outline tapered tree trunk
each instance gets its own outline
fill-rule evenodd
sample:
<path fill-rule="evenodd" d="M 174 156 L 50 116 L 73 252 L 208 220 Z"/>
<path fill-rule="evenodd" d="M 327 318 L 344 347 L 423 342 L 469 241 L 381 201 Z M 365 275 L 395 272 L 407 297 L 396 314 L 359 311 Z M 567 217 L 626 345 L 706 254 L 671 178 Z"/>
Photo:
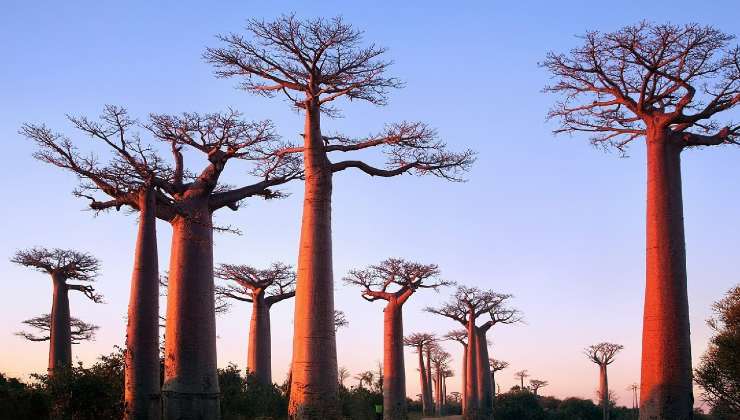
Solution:
<path fill-rule="evenodd" d="M 253 297 L 252 314 L 250 323 L 250 327 L 248 349 L 248 370 L 254 374 L 257 380 L 264 384 L 268 385 L 272 383 L 271 372 L 271 333 L 269 305 L 266 303 L 264 293 L 260 292 Z"/>
<path fill-rule="evenodd" d="M 441 397 L 441 384 L 439 374 L 438 372 L 435 372 L 434 379 L 433 378 L 434 386 L 434 391 L 435 411 L 435 415 L 440 416 L 441 414 L 441 403 L 440 405 Z"/>
<path fill-rule="evenodd" d="M 152 189 L 143 189 L 139 196 L 139 204 L 140 214 L 128 311 L 125 362 L 125 393 L 124 418 L 130 420 L 158 419 L 161 417 L 159 340 L 159 275 L 156 230 L 156 219 L 155 196 Z"/>
<path fill-rule="evenodd" d="M 477 336 L 475 322 L 471 315 L 467 325 L 468 337 L 468 350 L 466 372 L 467 379 L 466 384 L 466 400 L 465 407 L 466 411 L 463 416 L 465 419 L 476 420 L 479 418 L 478 378 L 478 353 Z"/>
<path fill-rule="evenodd" d="M 463 413 L 465 412 L 466 402 L 467 389 L 466 385 L 467 381 L 467 367 L 468 349 L 468 345 L 463 345 L 463 349 L 464 347 L 461 374 L 461 408 Z"/>
<path fill-rule="evenodd" d="M 646 283 L 643 328 L 640 418 L 644 420 L 683 420 L 692 418 L 693 403 L 691 358 L 684 229 L 683 219 L 680 157 L 681 147 L 679 142 L 669 138 L 669 133 L 652 131 L 648 135 L 647 145 L 648 161 L 647 192 L 647 210 Z"/>
<path fill-rule="evenodd" d="M 337 365 L 334 318 L 331 217 L 332 177 L 330 163 L 326 156 L 320 128 L 320 112 L 317 102 L 307 106 L 304 140 L 305 191 L 297 273 L 293 350 L 293 371 L 289 410 L 290 417 L 300 419 L 335 419 L 339 417 L 336 398 L 337 388 Z"/>
<path fill-rule="evenodd" d="M 418 349 L 419 365 L 420 379 L 422 406 L 422 411 L 423 415 L 431 415 L 433 411 L 431 407 L 431 402 L 428 397 L 429 390 L 428 387 L 426 371 L 424 363 L 423 348 L 420 346 Z"/>
<path fill-rule="evenodd" d="M 215 419 L 220 418 L 219 390 L 217 371 L 213 268 L 213 249 L 211 216 L 206 200 L 194 203 L 188 217 L 178 215 L 171 222 L 173 229 L 169 276 L 165 341 L 165 377 L 162 391 L 164 416 L 166 420 Z"/>
<path fill-rule="evenodd" d="M 602 408 L 602 416 L 603 420 L 609 420 L 609 396 L 607 374 L 607 365 L 600 365 L 600 385 L 599 389 L 600 399 L 600 404 Z"/>
<path fill-rule="evenodd" d="M 384 420 L 405 420 L 407 415 L 406 400 L 406 391 L 403 343 L 403 329 L 402 306 L 392 301 L 387 304 L 384 310 L 384 369 L 383 390 Z"/>
<path fill-rule="evenodd" d="M 434 408 L 433 389 L 432 373 L 431 364 L 431 348 L 427 346 L 426 357 L 426 365 L 427 385 L 428 393 L 427 397 L 429 401 L 430 410 L 430 414 L 434 412 Z"/>
<path fill-rule="evenodd" d="M 480 417 L 483 419 L 490 419 L 493 415 L 493 396 L 490 365 L 489 361 L 488 344 L 485 330 L 478 329 L 478 341 L 477 343 L 479 348 L 478 355 L 478 396 L 480 403 Z"/>
<path fill-rule="evenodd" d="M 52 274 L 53 290 L 53 299 L 51 315 L 50 336 L 50 345 L 48 365 L 48 373 L 51 377 L 56 373 L 70 368 L 72 363 L 71 338 L 70 310 L 68 294 L 68 287 L 65 279 L 56 273 Z"/>

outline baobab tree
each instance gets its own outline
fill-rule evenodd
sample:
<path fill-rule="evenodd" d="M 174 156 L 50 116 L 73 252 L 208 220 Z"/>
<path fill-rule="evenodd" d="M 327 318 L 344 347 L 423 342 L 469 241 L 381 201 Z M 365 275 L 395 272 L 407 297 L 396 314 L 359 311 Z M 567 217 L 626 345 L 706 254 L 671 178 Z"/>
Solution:
<path fill-rule="evenodd" d="M 272 21 L 251 20 L 247 27 L 248 37 L 233 33 L 219 37 L 224 46 L 206 49 L 205 58 L 215 66 L 217 76 L 225 78 L 236 77 L 242 81 L 240 86 L 250 92 L 267 96 L 282 92 L 293 107 L 305 114 L 305 127 L 301 144 L 285 148 L 284 153 L 302 153 L 305 167 L 305 192 L 299 249 L 293 360 L 294 372 L 289 407 L 290 414 L 302 418 L 334 419 L 339 416 L 336 404 L 336 343 L 332 328 L 333 290 L 331 216 L 332 180 L 335 173 L 354 168 L 371 176 L 392 177 L 406 173 L 431 174 L 455 182 L 474 160 L 473 152 L 451 153 L 438 138 L 435 131 L 421 122 L 390 123 L 380 134 L 358 139 L 340 135 L 323 136 L 321 124 L 322 116 L 337 116 L 339 111 L 334 105 L 340 98 L 380 105 L 386 104 L 389 90 L 401 87 L 399 79 L 385 75 L 391 63 L 382 58 L 385 50 L 374 45 L 362 46 L 362 32 L 343 22 L 341 18 L 301 20 L 290 14 Z M 359 151 L 379 147 L 388 157 L 387 167 L 377 167 L 358 159 L 330 160 L 330 154 Z"/>
<path fill-rule="evenodd" d="M 451 359 L 451 354 L 447 352 L 438 345 L 432 350 L 430 358 L 433 370 L 432 379 L 434 386 L 435 413 L 438 416 L 442 415 L 445 400 L 444 397 L 444 384 L 445 374 L 449 369 L 449 362 Z"/>
<path fill-rule="evenodd" d="M 295 296 L 295 273 L 291 266 L 279 263 L 273 263 L 268 269 L 259 269 L 245 265 L 220 264 L 215 270 L 215 277 L 228 281 L 228 284 L 215 286 L 215 294 L 217 299 L 247 302 L 252 304 L 252 312 L 250 324 L 248 346 L 247 369 L 254 374 L 256 379 L 266 385 L 272 384 L 271 367 L 271 334 L 270 311 L 272 305 Z"/>
<path fill-rule="evenodd" d="M 528 382 L 530 383 L 530 388 L 536 397 L 537 394 L 538 396 L 538 390 L 543 387 L 549 385 L 548 381 L 541 380 L 537 379 L 532 379 Z"/>
<path fill-rule="evenodd" d="M 527 389 L 524 385 L 524 380 L 528 377 L 530 376 L 527 370 L 523 370 L 515 372 L 514 377 L 519 379 L 520 381 L 520 389 L 523 391 Z"/>
<path fill-rule="evenodd" d="M 367 383 L 368 387 L 372 387 L 375 376 L 375 373 L 372 371 L 365 371 L 360 373 L 355 376 L 355 379 L 358 379 L 359 387 L 361 388 L 363 387 L 363 383 Z"/>
<path fill-rule="evenodd" d="M 129 135 L 128 130 L 137 123 L 130 118 L 126 110 L 115 106 L 106 106 L 98 121 L 94 121 L 85 117 L 68 117 L 69 121 L 84 135 L 104 145 L 112 154 L 105 163 L 89 155 L 82 154 L 70 139 L 41 125 L 27 124 L 22 127 L 21 133 L 38 144 L 39 149 L 34 155 L 37 159 L 74 173 L 80 179 L 80 185 L 74 192 L 76 196 L 90 199 L 90 206 L 96 213 L 114 208 L 126 207 L 139 212 L 139 221 L 130 291 L 127 321 L 125 364 L 124 418 L 129 419 L 155 419 L 160 417 L 159 301 L 158 297 L 159 275 L 156 233 L 157 201 L 164 197 L 158 186 L 173 176 L 173 170 L 146 144 L 136 135 Z M 103 202 L 95 197 L 99 193 L 107 197 Z"/>
<path fill-rule="evenodd" d="M 252 122 L 243 120 L 237 111 L 211 114 L 150 115 L 147 124 L 140 124 L 153 138 L 169 146 L 174 163 L 171 171 L 162 171 L 162 177 L 142 169 L 153 189 L 156 217 L 168 222 L 173 229 L 169 274 L 165 339 L 165 379 L 163 389 L 163 410 L 166 418 L 178 418 L 182 415 L 216 418 L 219 411 L 216 365 L 213 265 L 213 230 L 230 230 L 212 225 L 212 214 L 225 206 L 235 211 L 242 200 L 250 197 L 277 198 L 281 193 L 269 189 L 302 176 L 300 159 L 275 153 L 282 146 L 269 121 Z M 140 160 L 151 169 L 162 165 L 150 147 L 138 142 L 138 134 L 130 129 L 135 126 L 122 108 L 107 107 L 100 123 L 79 118 L 72 120 L 84 133 L 100 138 L 119 155 L 126 149 L 133 157 L 125 164 L 119 156 L 106 168 L 96 172 L 96 161 L 80 154 L 69 139 L 40 125 L 26 125 L 22 131 L 41 146 L 40 158 L 79 174 L 91 183 L 82 185 L 83 194 L 92 200 L 91 208 L 101 209 L 139 206 L 139 194 L 128 194 L 127 184 L 119 185 L 116 175 L 135 180 L 143 176 L 131 168 Z M 253 163 L 250 173 L 258 178 L 257 182 L 237 188 L 219 184 L 219 179 L 228 162 L 238 160 Z M 202 154 L 208 162 L 201 171 L 193 173 L 185 165 L 183 152 L 188 149 Z M 147 260 L 147 280 L 151 276 L 153 252 L 149 246 L 145 252 Z M 88 194 L 90 190 L 112 196 L 111 200 L 101 201 Z M 157 288 L 146 286 L 145 298 L 149 303 Z M 146 239 L 150 245 L 154 237 L 150 226 Z M 149 340 L 153 335 L 148 332 L 144 334 Z M 146 312 L 152 314 L 150 306 Z"/>
<path fill-rule="evenodd" d="M 344 312 L 340 310 L 335 310 L 334 313 L 334 321 L 335 333 L 339 328 L 346 327 L 350 324 Z"/>
<path fill-rule="evenodd" d="M 486 333 L 496 322 L 514 322 L 518 320 L 518 311 L 507 309 L 502 304 L 512 296 L 478 288 L 459 286 L 456 292 L 449 302 L 437 308 L 429 307 L 424 310 L 452 319 L 466 327 L 468 348 L 467 363 L 465 372 L 466 380 L 465 403 L 464 417 L 473 419 L 482 418 L 491 418 L 493 410 L 492 384 L 487 345 Z M 479 327 L 476 323 L 476 319 L 485 314 L 489 314 L 493 318 Z"/>
<path fill-rule="evenodd" d="M 624 348 L 622 345 L 604 342 L 587 347 L 585 353 L 588 359 L 599 366 L 600 378 L 599 395 L 600 405 L 602 406 L 603 420 L 609 420 L 609 393 L 607 373 L 607 368 L 614 360 L 617 353 Z"/>
<path fill-rule="evenodd" d="M 445 339 L 455 341 L 462 345 L 463 349 L 461 376 L 461 406 L 464 412 L 465 402 L 465 397 L 467 377 L 466 372 L 468 354 L 467 331 L 464 329 L 457 329 L 449 332 L 442 337 Z"/>
<path fill-rule="evenodd" d="M 50 341 L 51 337 L 51 330 L 52 326 L 50 314 L 43 314 L 43 315 L 22 321 L 24 324 L 37 330 L 39 332 L 33 333 L 22 331 L 14 334 L 34 342 Z M 70 317 L 70 338 L 71 344 L 78 344 L 83 341 L 90 341 L 94 340 L 96 331 L 100 328 L 96 325 L 90 324 L 74 317 Z"/>
<path fill-rule="evenodd" d="M 428 372 L 429 366 L 425 366 L 424 353 L 431 343 L 435 343 L 437 339 L 434 334 L 424 333 L 414 333 L 404 338 L 404 345 L 414 348 L 417 353 L 419 365 L 418 369 L 420 376 L 421 397 L 422 405 L 422 414 L 426 416 L 434 414 L 431 390 L 429 386 L 427 371 Z M 426 359 L 429 360 L 429 355 Z"/>
<path fill-rule="evenodd" d="M 489 360 L 489 364 L 491 372 L 491 377 L 492 391 L 495 399 L 496 392 L 495 373 L 501 370 L 508 368 L 509 364 L 508 362 L 490 358 Z"/>
<path fill-rule="evenodd" d="M 52 308 L 49 321 L 49 345 L 48 374 L 52 376 L 71 367 L 72 361 L 72 322 L 68 292 L 72 291 L 81 292 L 87 298 L 96 303 L 102 303 L 102 297 L 89 283 L 94 282 L 99 273 L 99 261 L 90 254 L 71 250 L 55 249 L 37 247 L 26 250 L 20 250 L 11 258 L 11 262 L 51 275 L 53 290 L 53 297 Z M 73 281 L 82 283 L 67 283 Z"/>
<path fill-rule="evenodd" d="M 434 290 L 452 284 L 440 277 L 438 265 L 413 262 L 398 258 L 389 258 L 376 265 L 372 265 L 364 269 L 350 271 L 344 279 L 345 283 L 361 287 L 361 297 L 370 302 L 381 300 L 386 302 L 384 309 L 384 360 L 385 374 L 383 392 L 384 418 L 392 420 L 405 419 L 407 415 L 405 390 L 406 386 L 403 348 L 404 344 L 403 327 L 403 306 L 411 296 L 420 289 L 428 288 Z"/>
<path fill-rule="evenodd" d="M 740 104 L 740 47 L 730 45 L 734 37 L 710 26 L 661 24 L 643 22 L 610 33 L 590 32 L 583 37 L 585 43 L 566 54 L 549 53 L 543 65 L 553 74 L 555 82 L 544 91 L 562 95 L 564 99 L 552 108 L 548 116 L 562 123 L 555 133 L 587 132 L 591 134 L 591 144 L 624 151 L 635 139 L 645 138 L 647 149 L 647 184 L 646 287 L 643 324 L 640 418 L 682 420 L 691 418 L 693 406 L 691 360 L 680 156 L 683 150 L 737 143 L 740 126 L 720 122 L 715 116 Z"/>

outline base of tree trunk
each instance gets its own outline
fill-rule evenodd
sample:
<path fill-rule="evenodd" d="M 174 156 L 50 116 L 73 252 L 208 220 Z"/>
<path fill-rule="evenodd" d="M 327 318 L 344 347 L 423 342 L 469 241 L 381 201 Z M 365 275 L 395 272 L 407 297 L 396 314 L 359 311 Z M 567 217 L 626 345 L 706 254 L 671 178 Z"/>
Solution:
<path fill-rule="evenodd" d="M 220 413 L 220 393 L 182 393 L 174 391 L 163 391 L 162 394 L 163 419 L 168 420 L 217 420 L 221 418 Z"/>

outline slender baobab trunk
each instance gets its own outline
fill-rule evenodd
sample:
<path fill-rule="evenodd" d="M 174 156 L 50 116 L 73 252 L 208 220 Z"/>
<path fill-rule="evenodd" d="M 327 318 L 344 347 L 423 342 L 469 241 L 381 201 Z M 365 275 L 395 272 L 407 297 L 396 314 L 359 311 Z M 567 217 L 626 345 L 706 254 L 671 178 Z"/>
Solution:
<path fill-rule="evenodd" d="M 128 311 L 125 362 L 125 403 L 124 418 L 130 420 L 159 419 L 161 415 L 159 341 L 159 275 L 156 230 L 156 207 L 154 190 L 145 188 L 139 194 L 139 224 L 136 245 Z"/>
<path fill-rule="evenodd" d="M 477 356 L 478 360 L 477 365 L 478 379 L 477 377 L 478 393 L 478 398 L 480 406 L 480 418 L 485 419 L 490 419 L 493 415 L 493 406 L 491 373 L 489 359 L 486 331 L 477 328 L 477 340 L 478 352 Z"/>
<path fill-rule="evenodd" d="M 307 105 L 304 138 L 305 193 L 299 251 L 296 289 L 295 322 L 293 346 L 293 371 L 289 410 L 290 417 L 301 419 L 334 419 L 339 417 L 336 398 L 337 386 L 337 364 L 334 319 L 331 218 L 332 174 L 329 160 L 326 156 L 320 128 L 320 112 L 317 102 Z"/>
<path fill-rule="evenodd" d="M 51 316 L 50 335 L 50 345 L 48 365 L 48 374 L 52 376 L 62 370 L 70 368 L 72 363 L 71 340 L 70 308 L 68 294 L 68 287 L 64 278 L 57 274 L 52 274 L 53 288 L 53 300 Z"/>
<path fill-rule="evenodd" d="M 202 419 L 211 420 L 220 418 L 219 389 L 217 374 L 216 341 L 214 301 L 213 252 L 211 214 L 205 201 L 193 203 L 188 217 L 178 216 L 171 222 L 173 229 L 169 276 L 165 342 L 165 373 L 163 391 L 163 410 L 166 420 Z"/>
<path fill-rule="evenodd" d="M 421 387 L 422 411 L 423 415 L 427 416 L 432 414 L 431 403 L 428 397 L 429 390 L 428 387 L 426 371 L 424 366 L 423 347 L 420 346 L 418 349 L 419 364 L 420 380 Z"/>
<path fill-rule="evenodd" d="M 467 326 L 468 336 L 468 350 L 466 372 L 467 379 L 465 396 L 466 398 L 464 418 L 472 420 L 477 420 L 479 417 L 478 379 L 478 340 L 473 316 L 469 316 L 470 319 Z"/>
<path fill-rule="evenodd" d="M 464 350 L 463 353 L 462 367 L 460 375 L 461 375 L 461 407 L 463 414 L 466 409 L 466 400 L 467 390 L 466 386 L 467 378 L 467 368 L 468 348 L 467 344 L 462 346 Z"/>
<path fill-rule="evenodd" d="M 607 365 L 600 365 L 600 385 L 599 389 L 600 399 L 600 404 L 602 407 L 602 414 L 603 420 L 609 420 L 609 395 L 607 375 Z"/>
<path fill-rule="evenodd" d="M 405 420 L 407 415 L 406 402 L 406 390 L 403 345 L 403 330 L 402 305 L 392 301 L 387 304 L 384 310 L 384 351 L 383 408 L 384 420 Z"/>
<path fill-rule="evenodd" d="M 434 380 L 433 381 L 434 383 L 435 413 L 437 416 L 441 416 L 441 385 L 440 376 L 439 372 L 435 372 Z"/>
<path fill-rule="evenodd" d="M 683 420 L 692 418 L 693 397 L 686 266 L 680 159 L 681 146 L 665 132 L 650 131 L 648 135 L 647 145 L 648 161 L 647 192 L 647 209 L 646 284 L 643 328 L 640 418 L 644 420 Z"/>
<path fill-rule="evenodd" d="M 426 375 L 427 387 L 428 393 L 427 398 L 430 404 L 429 403 L 430 410 L 429 414 L 431 415 L 434 411 L 433 386 L 432 376 L 431 361 L 431 347 L 427 347 L 426 352 Z"/>
<path fill-rule="evenodd" d="M 269 306 L 265 300 L 264 292 L 259 292 L 253 297 L 252 312 L 250 326 L 248 349 L 248 361 L 247 366 L 249 371 L 254 374 L 257 380 L 264 384 L 268 385 L 272 383 L 271 372 L 271 332 Z"/>

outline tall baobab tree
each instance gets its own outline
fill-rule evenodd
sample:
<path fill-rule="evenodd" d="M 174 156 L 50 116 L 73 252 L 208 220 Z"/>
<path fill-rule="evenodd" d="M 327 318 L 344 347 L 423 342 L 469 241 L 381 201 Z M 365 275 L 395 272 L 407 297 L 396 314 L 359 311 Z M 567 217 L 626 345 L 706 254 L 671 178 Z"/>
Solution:
<path fill-rule="evenodd" d="M 548 381 L 541 380 L 537 379 L 532 379 L 528 382 L 530 383 L 530 388 L 536 397 L 537 394 L 538 396 L 538 390 L 543 387 L 549 385 Z"/>
<path fill-rule="evenodd" d="M 343 22 L 341 18 L 302 20 L 288 14 L 273 21 L 251 20 L 247 27 L 248 37 L 233 33 L 220 37 L 223 47 L 206 49 L 205 58 L 215 66 L 217 77 L 236 77 L 242 80 L 241 87 L 250 92 L 268 96 L 282 92 L 294 108 L 305 114 L 305 125 L 302 144 L 285 148 L 284 153 L 302 153 L 305 167 L 305 192 L 299 249 L 293 360 L 294 373 L 288 412 L 301 418 L 333 419 L 339 416 L 336 404 L 336 344 L 332 329 L 333 295 L 331 220 L 332 180 L 334 174 L 349 169 L 356 169 L 372 176 L 391 177 L 406 173 L 431 174 L 450 180 L 459 180 L 462 172 L 468 169 L 474 159 L 473 152 L 451 153 L 428 125 L 416 122 L 391 123 L 379 134 L 357 139 L 339 135 L 322 136 L 321 116 L 334 117 L 340 112 L 333 104 L 342 98 L 382 105 L 386 103 L 389 90 L 401 87 L 399 79 L 385 75 L 391 63 L 382 58 L 385 50 L 374 45 L 362 46 L 362 32 Z M 329 154 L 359 151 L 376 147 L 382 149 L 388 159 L 386 167 L 377 167 L 361 160 L 351 159 L 332 161 Z"/>
<path fill-rule="evenodd" d="M 461 406 L 465 411 L 465 397 L 467 377 L 466 370 L 468 354 L 467 331 L 464 329 L 457 329 L 449 332 L 442 337 L 445 339 L 455 341 L 461 344 L 463 348 L 462 366 L 461 373 Z"/>
<path fill-rule="evenodd" d="M 271 333 L 270 310 L 274 304 L 295 296 L 295 273 L 291 267 L 282 263 L 273 263 L 268 269 L 259 269 L 245 265 L 220 264 L 215 271 L 215 277 L 229 281 L 227 285 L 219 285 L 215 287 L 215 294 L 217 299 L 247 302 L 252 304 L 252 312 L 249 332 L 247 368 L 262 383 L 268 385 L 272 383 L 271 369 Z"/>
<path fill-rule="evenodd" d="M 604 342 L 587 347 L 585 353 L 588 359 L 599 366 L 600 376 L 599 397 L 602 408 L 603 420 L 609 420 L 609 393 L 607 373 L 607 368 L 614 360 L 617 353 L 624 348 L 622 345 Z"/>
<path fill-rule="evenodd" d="M 11 262 L 51 275 L 53 290 L 53 300 L 49 323 L 49 346 L 48 375 L 54 375 L 63 370 L 70 368 L 72 364 L 72 322 L 68 292 L 73 291 L 81 292 L 86 297 L 96 303 L 102 302 L 102 298 L 89 283 L 95 281 L 99 271 L 99 261 L 90 254 L 69 250 L 36 247 L 26 250 L 20 250 L 11 258 Z M 82 283 L 67 283 L 73 281 Z"/>
<path fill-rule="evenodd" d="M 26 125 L 21 131 L 42 149 L 37 155 L 40 159 L 72 171 L 84 179 L 80 194 L 92 200 L 91 207 L 100 210 L 125 206 L 140 210 L 142 191 L 149 195 L 148 201 L 155 203 L 155 216 L 170 223 L 173 230 L 167 299 L 167 319 L 165 335 L 165 378 L 163 390 L 163 410 L 166 418 L 178 418 L 186 413 L 211 418 L 217 417 L 219 411 L 216 363 L 212 243 L 214 229 L 225 230 L 212 224 L 212 213 L 222 208 L 238 209 L 241 201 L 249 197 L 275 198 L 281 195 L 270 188 L 302 176 L 299 158 L 275 153 L 282 146 L 269 121 L 250 122 L 243 120 L 238 112 L 232 110 L 214 114 L 151 115 L 146 124 L 138 124 L 131 120 L 123 108 L 107 107 L 99 122 L 76 117 L 71 120 L 82 132 L 102 141 L 113 150 L 115 156 L 109 165 L 100 168 L 95 159 L 82 155 L 67 137 L 54 133 L 43 125 Z M 148 364 L 153 353 L 152 337 L 158 332 L 151 322 L 152 314 L 156 314 L 156 328 L 159 324 L 157 311 L 152 310 L 158 282 L 151 286 L 156 252 L 153 219 L 145 217 L 140 224 L 140 233 L 133 280 L 146 278 L 145 285 L 132 284 L 132 296 L 141 301 L 130 302 L 129 309 L 146 319 L 129 323 L 129 328 L 143 328 L 136 336 L 146 340 L 149 344 L 137 343 Z M 237 188 L 219 184 L 219 178 L 227 163 L 233 160 L 252 162 L 251 174 L 259 178 L 257 182 Z M 130 131 L 137 125 L 144 128 L 154 139 L 169 146 L 174 163 L 171 170 L 166 170 L 152 148 L 139 142 L 138 133 Z M 199 173 L 193 173 L 185 166 L 183 152 L 187 149 L 202 153 L 208 163 Z M 160 379 L 146 370 L 147 383 L 158 388 Z M 139 395 L 143 405 L 155 397 L 143 391 Z M 100 201 L 92 195 L 101 191 L 112 200 Z M 141 189 L 139 183 L 149 183 L 152 190 Z M 156 410 L 141 409 L 141 417 Z M 129 366 L 139 368 L 143 367 L 135 361 Z"/>
<path fill-rule="evenodd" d="M 36 142 L 40 149 L 33 156 L 42 161 L 72 172 L 80 179 L 80 185 L 75 192 L 76 196 L 91 199 L 90 207 L 97 212 L 115 208 L 127 207 L 140 213 L 134 260 L 127 320 L 125 363 L 125 391 L 124 418 L 129 419 L 155 419 L 160 417 L 161 408 L 160 404 L 159 313 L 158 279 L 159 273 L 156 235 L 157 199 L 162 196 L 156 187 L 173 176 L 173 170 L 147 145 L 142 143 L 137 135 L 129 135 L 128 130 L 137 123 L 129 117 L 125 109 L 107 105 L 97 122 L 84 117 L 68 117 L 69 121 L 84 135 L 104 145 L 112 153 L 107 162 L 102 163 L 96 158 L 82 154 L 70 139 L 41 125 L 27 124 L 22 127 L 21 133 Z M 100 201 L 92 195 L 99 192 L 106 196 L 108 200 Z"/>
<path fill-rule="evenodd" d="M 22 323 L 39 331 L 34 333 L 23 331 L 15 333 L 15 334 L 33 342 L 50 341 L 52 324 L 50 314 L 45 314 L 24 321 Z M 75 317 L 70 317 L 70 338 L 71 344 L 78 344 L 83 341 L 89 341 L 94 340 L 96 331 L 100 328 L 97 325 L 89 324 Z"/>
<path fill-rule="evenodd" d="M 503 303 L 512 296 L 476 288 L 459 286 L 456 292 L 449 302 L 437 308 L 427 307 L 426 311 L 446 317 L 458 322 L 466 328 L 468 348 L 467 363 L 465 372 L 466 380 L 465 403 L 464 417 L 474 419 L 492 417 L 493 409 L 492 386 L 486 339 L 486 332 L 494 323 L 494 310 L 504 310 Z M 493 318 L 482 325 L 482 329 L 476 323 L 477 319 L 484 314 L 490 314 Z M 512 322 L 518 316 L 516 311 L 505 309 L 507 311 L 514 311 L 510 318 Z"/>
<path fill-rule="evenodd" d="M 721 124 L 715 117 L 740 103 L 740 48 L 729 45 L 734 37 L 710 26 L 665 24 L 659 25 L 643 22 L 611 33 L 589 32 L 584 37 L 584 43 L 567 54 L 549 53 L 543 65 L 553 74 L 555 82 L 544 91 L 560 94 L 565 98 L 550 111 L 549 116 L 562 122 L 556 133 L 589 132 L 593 144 L 622 151 L 636 139 L 645 138 L 647 149 L 647 187 L 646 286 L 643 327 L 640 418 L 682 420 L 691 418 L 693 408 L 691 360 L 680 156 L 687 149 L 738 143 L 739 125 Z"/>
<path fill-rule="evenodd" d="M 435 414 L 439 416 L 443 414 L 444 403 L 444 384 L 445 374 L 448 370 L 451 357 L 450 353 L 446 352 L 441 346 L 436 345 L 431 353 L 430 358 L 433 370 L 432 380 L 434 387 Z"/>
<path fill-rule="evenodd" d="M 495 373 L 501 370 L 508 368 L 509 364 L 508 362 L 490 358 L 489 360 L 489 364 L 491 372 L 491 382 L 492 386 L 491 386 L 494 398 L 495 398 L 496 392 Z"/>
<path fill-rule="evenodd" d="M 407 418 L 405 372 L 403 348 L 404 344 L 403 329 L 403 306 L 412 295 L 420 289 L 429 288 L 436 290 L 451 283 L 439 277 L 439 268 L 433 264 L 422 264 L 398 258 L 389 258 L 376 265 L 372 265 L 364 269 L 351 271 L 344 279 L 345 283 L 361 287 L 361 296 L 366 300 L 372 302 L 379 300 L 385 301 L 384 316 L 384 360 L 385 374 L 383 391 L 384 419 L 398 420 Z"/>
<path fill-rule="evenodd" d="M 524 385 L 524 380 L 528 377 L 530 376 L 527 370 L 523 370 L 515 372 L 514 376 L 520 380 L 520 389 L 523 391 L 527 389 Z"/>
<path fill-rule="evenodd" d="M 433 406 L 431 394 L 431 390 L 429 386 L 427 372 L 429 368 L 425 366 L 424 351 L 431 343 L 435 343 L 437 339 L 434 334 L 422 333 L 414 333 L 404 338 L 404 345 L 414 348 L 417 352 L 419 365 L 418 369 L 420 376 L 420 380 L 422 407 L 422 414 L 426 416 L 434 414 Z"/>

